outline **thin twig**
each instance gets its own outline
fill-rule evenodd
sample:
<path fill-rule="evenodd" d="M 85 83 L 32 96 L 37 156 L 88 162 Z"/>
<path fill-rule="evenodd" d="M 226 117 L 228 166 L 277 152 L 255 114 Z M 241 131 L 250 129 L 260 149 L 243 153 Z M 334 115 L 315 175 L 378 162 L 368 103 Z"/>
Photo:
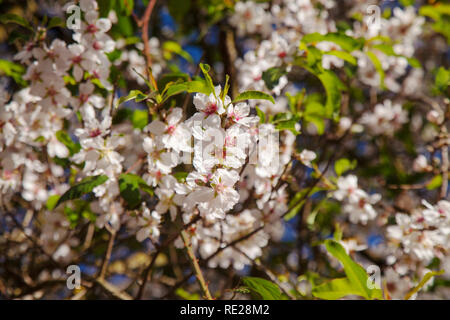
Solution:
<path fill-rule="evenodd" d="M 448 179 L 449 163 L 448 146 L 444 145 L 441 149 L 442 164 L 441 166 L 442 178 L 442 182 L 440 196 L 441 199 L 446 199 L 448 188 Z"/>
<path fill-rule="evenodd" d="M 150 272 L 155 264 L 156 260 L 160 253 L 174 241 L 178 238 L 179 234 L 177 233 L 165 241 L 162 245 L 158 246 L 157 245 L 156 251 L 153 256 L 151 261 L 147 268 L 143 271 L 142 277 L 142 281 L 139 288 L 138 293 L 135 298 L 136 300 L 140 300 L 142 298 L 146 283 L 147 283 L 149 276 Z M 200 215 L 197 215 L 187 224 L 183 226 L 182 230 L 185 230 L 200 219 Z"/>
<path fill-rule="evenodd" d="M 149 42 L 148 27 L 150 19 L 151 14 L 156 3 L 156 0 L 150 0 L 148 4 L 144 13 L 144 15 L 141 21 L 142 25 L 142 37 L 144 44 L 144 54 L 146 59 L 146 63 L 147 69 L 146 67 L 147 74 L 150 79 L 150 72 L 149 70 L 152 64 L 152 62 L 150 52 Z"/>
<path fill-rule="evenodd" d="M 124 300 L 132 300 L 133 298 L 128 294 L 119 290 L 118 288 L 105 280 L 101 278 L 100 279 L 96 279 L 95 282 L 97 284 L 113 296 L 119 299 Z"/>
<path fill-rule="evenodd" d="M 113 247 L 116 234 L 117 233 L 113 231 L 110 236 L 106 253 L 102 264 L 100 273 L 98 277 L 98 279 L 104 279 L 108 265 L 111 255 Z"/>
<path fill-rule="evenodd" d="M 183 230 L 182 232 L 181 230 L 181 237 L 185 246 L 188 256 L 199 284 L 205 296 L 208 300 L 213 300 L 213 299 L 210 293 L 207 285 L 204 278 L 200 267 L 197 259 L 194 254 L 191 242 L 187 233 Z"/>

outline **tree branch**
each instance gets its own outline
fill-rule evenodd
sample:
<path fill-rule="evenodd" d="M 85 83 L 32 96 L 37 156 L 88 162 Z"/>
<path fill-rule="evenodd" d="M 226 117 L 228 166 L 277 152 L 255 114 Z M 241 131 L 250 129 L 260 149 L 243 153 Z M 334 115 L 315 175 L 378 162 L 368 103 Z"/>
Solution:
<path fill-rule="evenodd" d="M 181 230 L 181 236 L 187 252 L 190 261 L 199 284 L 205 296 L 208 300 L 213 300 L 213 299 L 210 293 L 207 285 L 204 278 L 200 267 L 197 259 L 193 251 L 191 242 L 187 233 L 183 230 L 182 232 Z"/>

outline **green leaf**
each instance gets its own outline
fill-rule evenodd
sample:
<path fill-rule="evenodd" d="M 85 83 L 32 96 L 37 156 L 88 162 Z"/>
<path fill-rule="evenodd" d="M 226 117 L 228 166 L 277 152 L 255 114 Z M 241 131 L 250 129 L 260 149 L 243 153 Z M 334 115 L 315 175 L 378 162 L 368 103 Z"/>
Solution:
<path fill-rule="evenodd" d="M 284 219 L 287 221 L 291 219 L 297 215 L 304 203 L 306 199 L 306 195 L 308 194 L 310 196 L 314 194 L 319 191 L 321 191 L 324 189 L 317 187 L 313 187 L 310 191 L 310 188 L 305 188 L 295 194 L 293 198 L 290 200 L 289 205 L 290 209 L 292 206 L 292 209 L 285 215 Z"/>
<path fill-rule="evenodd" d="M 324 35 L 317 33 L 312 33 L 304 36 L 301 41 L 307 44 L 311 43 L 315 43 L 323 41 L 328 41 L 333 42 L 338 45 L 344 50 L 350 52 L 359 49 L 361 49 L 363 44 L 362 41 L 358 41 L 358 40 L 344 34 L 340 33 L 329 33 Z"/>
<path fill-rule="evenodd" d="M 70 222 L 70 228 L 72 229 L 76 227 L 79 221 L 80 216 L 76 211 L 71 208 L 67 206 L 65 207 L 64 208 L 64 214 L 69 222 Z"/>
<path fill-rule="evenodd" d="M 260 109 L 257 107 L 255 107 L 257 114 L 260 120 L 260 123 L 265 123 L 266 121 L 266 116 L 264 112 Z"/>
<path fill-rule="evenodd" d="M 118 2 L 120 8 L 120 12 L 124 13 L 128 16 L 130 16 L 132 14 L 134 6 L 134 0 L 119 0 Z"/>
<path fill-rule="evenodd" d="M 184 50 L 183 49 L 179 43 L 172 41 L 165 41 L 163 45 L 163 50 L 164 50 L 170 53 L 174 53 L 180 56 L 190 63 L 194 63 L 192 56 L 186 51 Z M 169 56 L 168 58 L 170 59 L 171 57 Z"/>
<path fill-rule="evenodd" d="M 348 278 L 337 278 L 322 284 L 313 288 L 312 291 L 313 296 L 321 299 L 332 300 L 336 300 L 344 297 L 350 295 L 356 295 L 360 296 L 360 291 L 352 285 Z"/>
<path fill-rule="evenodd" d="M 307 52 L 306 61 L 309 67 L 314 68 L 314 70 L 317 70 L 321 72 L 323 71 L 322 62 L 323 55 L 321 50 L 320 50 L 313 46 L 308 46 L 306 50 L 307 50 Z"/>
<path fill-rule="evenodd" d="M 300 201 L 300 203 L 295 206 L 285 215 L 284 219 L 287 221 L 291 219 L 296 216 L 303 206 L 306 200 L 307 199 L 304 199 Z"/>
<path fill-rule="evenodd" d="M 270 122 L 274 124 L 278 123 L 279 122 L 290 120 L 293 118 L 292 115 L 292 113 L 288 112 L 282 112 L 280 113 L 276 113 L 278 114 L 274 115 Z"/>
<path fill-rule="evenodd" d="M 321 82 L 325 89 L 327 96 L 325 107 L 326 111 L 326 116 L 331 118 L 335 114 L 340 110 L 341 102 L 341 90 L 344 86 L 340 80 L 331 70 L 325 70 L 321 73 L 317 74 L 317 76 Z"/>
<path fill-rule="evenodd" d="M 4 14 L 0 15 L 0 23 L 5 24 L 12 23 L 17 24 L 30 30 L 33 31 L 33 29 L 27 20 L 22 17 L 15 14 L 9 13 Z"/>
<path fill-rule="evenodd" d="M 22 86 L 26 86 L 27 83 L 22 77 L 25 72 L 25 69 L 22 65 L 14 63 L 10 61 L 2 59 L 0 59 L 0 76 L 3 72 L 6 76 L 9 76 L 13 78 L 15 82 Z"/>
<path fill-rule="evenodd" d="M 405 57 L 410 65 L 414 68 L 422 68 L 422 66 L 420 62 L 415 58 L 413 58 Z"/>
<path fill-rule="evenodd" d="M 450 71 L 445 69 L 444 67 L 440 67 L 436 75 L 435 82 L 436 87 L 440 90 L 443 91 L 447 90 L 447 88 L 450 82 Z"/>
<path fill-rule="evenodd" d="M 305 99 L 306 94 L 306 90 L 304 87 L 302 90 L 298 92 L 294 95 L 292 95 L 288 92 L 286 93 L 286 97 L 288 100 L 289 108 L 291 112 L 295 115 L 299 114 L 301 110 L 301 108 Z"/>
<path fill-rule="evenodd" d="M 46 208 L 51 211 L 52 210 L 55 208 L 58 201 L 60 197 L 60 195 L 54 194 L 56 195 L 51 195 L 47 200 L 46 204 Z"/>
<path fill-rule="evenodd" d="M 415 1 L 416 0 L 400 0 L 400 2 L 404 7 L 414 5 Z"/>
<path fill-rule="evenodd" d="M 343 232 L 343 231 L 340 225 L 338 224 L 340 223 L 336 223 L 335 226 L 335 232 L 333 233 L 333 237 L 336 241 L 340 241 L 342 240 Z"/>
<path fill-rule="evenodd" d="M 168 8 L 171 15 L 178 23 L 183 22 L 187 15 L 191 6 L 191 2 L 190 1 L 182 0 L 169 0 L 168 3 Z"/>
<path fill-rule="evenodd" d="M 194 293 L 192 294 L 181 288 L 177 288 L 176 292 L 174 293 L 183 299 L 186 300 L 200 300 L 200 296 L 198 293 Z"/>
<path fill-rule="evenodd" d="M 158 79 L 158 88 L 165 88 L 162 92 L 163 95 L 170 85 L 172 85 L 178 81 L 179 82 L 185 82 L 189 81 L 189 75 L 185 73 L 179 72 L 175 72 L 171 73 L 165 74 Z"/>
<path fill-rule="evenodd" d="M 230 88 L 230 86 L 229 82 L 230 78 L 228 74 L 226 74 L 225 77 L 225 84 L 223 89 L 220 94 L 220 98 L 223 102 L 227 95 Z"/>
<path fill-rule="evenodd" d="M 321 103 L 320 102 L 308 99 L 306 104 L 305 106 L 305 110 L 303 114 L 304 119 L 308 122 L 312 123 L 316 126 L 318 135 L 322 135 L 324 133 L 325 129 L 325 125 L 326 111 L 325 106 Z"/>
<path fill-rule="evenodd" d="M 151 187 L 147 185 L 145 181 L 139 176 L 131 173 L 126 174 L 121 174 L 119 178 L 119 188 L 121 196 L 125 199 L 129 207 L 130 208 L 134 208 L 141 203 L 141 197 L 140 190 L 143 190 L 153 196 L 153 191 Z"/>
<path fill-rule="evenodd" d="M 47 29 L 49 29 L 57 27 L 64 28 L 65 26 L 65 22 L 59 17 L 55 17 L 51 18 L 47 26 Z"/>
<path fill-rule="evenodd" d="M 426 187 L 428 190 L 432 190 L 437 188 L 441 186 L 443 180 L 442 175 L 436 175 L 431 181 L 427 183 Z"/>
<path fill-rule="evenodd" d="M 123 51 L 116 49 L 111 52 L 107 53 L 106 54 L 109 60 L 110 61 L 112 62 L 120 58 L 122 54 L 122 52 Z"/>
<path fill-rule="evenodd" d="M 272 90 L 274 88 L 278 85 L 279 79 L 284 75 L 288 73 L 283 69 L 278 67 L 272 67 L 263 72 L 262 77 L 268 89 Z"/>
<path fill-rule="evenodd" d="M 96 218 L 96 215 L 90 210 L 89 206 L 89 202 L 84 201 L 80 200 L 75 200 L 74 203 L 74 209 L 68 206 L 64 206 L 64 213 L 66 217 L 70 223 L 70 228 L 72 229 L 76 227 L 82 219 L 83 218 L 87 219 L 92 222 L 95 222 Z"/>
<path fill-rule="evenodd" d="M 71 156 L 79 152 L 81 148 L 81 147 L 80 143 L 75 143 L 65 131 L 61 130 L 56 132 L 56 136 L 57 140 L 64 144 L 68 149 L 69 151 L 70 156 Z"/>
<path fill-rule="evenodd" d="M 349 159 L 345 158 L 341 158 L 336 161 L 334 165 L 334 168 L 337 175 L 340 176 L 345 172 L 349 170 L 351 170 L 355 168 L 357 164 L 357 162 L 356 160 L 350 161 Z"/>
<path fill-rule="evenodd" d="M 368 276 L 365 270 L 358 264 L 353 261 L 348 255 L 342 245 L 337 242 L 333 240 L 325 240 L 325 245 L 328 252 L 341 262 L 343 266 L 348 279 L 353 289 L 352 293 L 357 292 L 361 296 L 367 299 L 382 299 L 382 293 L 381 289 L 370 289 L 367 285 Z"/>
<path fill-rule="evenodd" d="M 427 16 L 431 18 L 436 21 L 440 20 L 441 18 L 442 12 L 440 12 L 439 7 L 442 7 L 439 5 L 434 6 L 428 5 L 424 6 L 421 6 L 419 10 L 419 14 L 423 16 Z M 443 8 L 444 6 L 444 10 L 445 12 L 445 7 L 450 7 L 448 6 L 442 5 Z"/>
<path fill-rule="evenodd" d="M 348 53 L 343 51 L 331 50 L 333 51 L 324 52 L 324 54 L 331 55 L 333 55 L 339 58 L 348 62 L 353 65 L 356 65 L 357 62 L 355 57 Z"/>
<path fill-rule="evenodd" d="M 284 130 L 288 130 L 292 132 L 295 135 L 301 134 L 300 133 L 296 128 L 298 121 L 298 119 L 294 118 L 292 119 L 275 122 L 275 128 L 280 131 Z"/>
<path fill-rule="evenodd" d="M 209 74 L 210 68 L 211 67 L 207 64 L 200 63 L 200 67 L 204 75 L 206 83 L 210 90 L 214 95 L 215 97 L 215 92 L 214 85 L 212 79 Z"/>
<path fill-rule="evenodd" d="M 369 51 L 365 53 L 367 54 L 367 55 L 373 64 L 377 72 L 379 73 L 380 77 L 380 85 L 384 90 L 385 86 L 384 83 L 385 73 L 382 67 L 382 65 L 380 61 L 376 55 L 373 52 Z"/>
<path fill-rule="evenodd" d="M 406 295 L 404 299 L 404 300 L 408 300 L 417 292 L 434 276 L 438 276 L 443 274 L 445 270 L 439 270 L 441 271 L 436 271 L 428 272 L 423 278 L 418 285 L 409 292 Z"/>
<path fill-rule="evenodd" d="M 117 15 L 118 20 L 117 23 L 112 26 L 112 31 L 113 31 L 123 36 L 128 37 L 133 36 L 134 29 L 133 26 L 133 22 L 131 18 L 131 17 L 123 15 Z"/>
<path fill-rule="evenodd" d="M 393 45 L 391 45 L 384 43 L 379 43 L 381 44 L 376 44 L 371 47 L 374 49 L 376 49 L 382 52 L 387 55 L 392 56 L 397 56 L 397 55 L 394 50 L 392 46 Z"/>
<path fill-rule="evenodd" d="M 383 43 L 379 44 L 377 44 L 372 46 L 373 49 L 377 49 L 385 54 L 390 56 L 401 57 L 405 58 L 412 67 L 417 68 L 421 68 L 421 64 L 417 59 L 404 56 L 396 53 L 391 45 Z"/>
<path fill-rule="evenodd" d="M 170 97 L 178 94 L 185 91 L 191 93 L 196 92 L 205 94 L 209 95 L 211 93 L 211 89 L 210 88 L 205 81 L 201 80 L 197 80 L 193 81 L 186 82 L 180 83 L 178 83 L 170 85 L 164 95 L 163 101 L 167 100 Z"/>
<path fill-rule="evenodd" d="M 242 279 L 244 285 L 249 288 L 252 293 L 259 298 L 265 300 L 282 300 L 284 299 L 280 289 L 277 285 L 267 280 L 261 278 L 253 277 L 245 277 Z"/>
<path fill-rule="evenodd" d="M 116 108 L 122 104 L 123 103 L 134 99 L 138 102 L 145 100 L 148 96 L 143 93 L 139 90 L 131 90 L 129 94 L 127 96 L 123 96 L 118 99 L 116 106 Z"/>
<path fill-rule="evenodd" d="M 271 101 L 274 105 L 275 103 L 275 101 L 273 97 L 269 94 L 263 92 L 257 91 L 246 91 L 241 93 L 233 100 L 233 104 L 234 103 L 241 101 L 252 99 L 258 99 Z"/>
<path fill-rule="evenodd" d="M 177 179 L 178 182 L 185 182 L 187 175 L 188 177 L 188 172 L 176 172 L 174 174 L 173 172 L 173 176 Z"/>
<path fill-rule="evenodd" d="M 115 2 L 117 1 L 105 0 L 97 0 L 98 5 L 99 9 L 100 17 L 106 17 L 109 13 L 112 9 L 113 10 L 117 3 Z"/>
<path fill-rule="evenodd" d="M 141 130 L 148 124 L 148 112 L 145 110 L 135 109 L 131 117 L 131 121 L 132 123 L 134 128 L 137 128 Z"/>
<path fill-rule="evenodd" d="M 69 190 L 65 192 L 57 202 L 55 208 L 64 202 L 70 200 L 77 199 L 86 194 L 90 192 L 96 187 L 106 182 L 109 178 L 105 175 L 99 175 L 95 176 L 91 176 L 84 179 L 79 183 L 71 187 Z"/>

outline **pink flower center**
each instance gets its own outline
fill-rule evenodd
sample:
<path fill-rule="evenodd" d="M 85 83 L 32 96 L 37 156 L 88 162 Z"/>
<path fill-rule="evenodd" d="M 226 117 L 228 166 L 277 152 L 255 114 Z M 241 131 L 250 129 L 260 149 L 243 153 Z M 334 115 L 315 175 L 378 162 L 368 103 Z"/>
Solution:
<path fill-rule="evenodd" d="M 362 198 L 360 199 L 358 204 L 361 209 L 364 208 L 364 207 L 366 203 L 365 199 Z"/>
<path fill-rule="evenodd" d="M 176 129 L 174 125 L 170 125 L 167 129 L 167 133 L 171 135 L 174 133 L 175 129 Z"/>
<path fill-rule="evenodd" d="M 12 177 L 12 172 L 8 170 L 4 170 L 3 173 L 3 178 L 6 180 L 10 180 Z"/>
<path fill-rule="evenodd" d="M 88 101 L 89 97 L 89 96 L 85 94 L 81 94 L 79 98 L 81 102 L 82 103 L 86 103 Z"/>
<path fill-rule="evenodd" d="M 91 24 L 87 26 L 86 31 L 89 33 L 93 34 L 97 32 L 98 30 L 97 26 L 95 24 Z"/>
<path fill-rule="evenodd" d="M 93 138 L 98 136 L 102 134 L 100 133 L 102 133 L 100 129 L 97 128 L 97 129 L 92 130 L 90 133 L 90 137 L 92 137 Z"/>
<path fill-rule="evenodd" d="M 102 49 L 102 45 L 98 42 L 96 40 L 93 44 L 93 48 L 96 50 L 98 50 Z"/>
<path fill-rule="evenodd" d="M 81 55 L 77 56 L 72 59 L 72 61 L 74 64 L 78 64 L 81 63 L 82 59 Z"/>
<path fill-rule="evenodd" d="M 230 113 L 230 119 L 231 117 L 234 121 L 238 121 L 242 118 L 240 116 L 233 112 Z"/>
<path fill-rule="evenodd" d="M 57 94 L 57 91 L 52 87 L 51 87 L 47 89 L 47 95 L 53 97 Z"/>
<path fill-rule="evenodd" d="M 57 56 L 53 51 L 49 51 L 47 54 L 47 55 L 50 59 L 54 60 Z"/>
<path fill-rule="evenodd" d="M 279 58 L 283 59 L 284 58 L 285 58 L 287 54 L 285 53 L 287 52 L 283 51 L 278 54 Z"/>
<path fill-rule="evenodd" d="M 207 113 L 205 114 L 209 115 L 213 114 L 218 110 L 217 105 L 216 103 L 209 103 L 207 107 L 205 108 L 204 113 Z"/>
<path fill-rule="evenodd" d="M 215 190 L 217 193 L 221 193 L 224 192 L 225 188 L 225 186 L 221 183 L 217 183 L 219 184 L 215 185 Z"/>
<path fill-rule="evenodd" d="M 35 72 L 34 70 L 31 76 L 31 79 L 34 81 L 38 81 L 42 78 L 40 77 L 41 73 L 39 71 L 38 73 L 35 69 Z"/>

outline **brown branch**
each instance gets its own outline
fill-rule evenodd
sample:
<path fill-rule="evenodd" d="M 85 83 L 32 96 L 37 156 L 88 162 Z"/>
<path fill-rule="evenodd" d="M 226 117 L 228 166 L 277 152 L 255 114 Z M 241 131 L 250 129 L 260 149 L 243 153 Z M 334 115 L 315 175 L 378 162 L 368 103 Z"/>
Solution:
<path fill-rule="evenodd" d="M 222 53 L 224 65 L 224 73 L 230 75 L 230 87 L 231 91 L 229 95 L 234 98 L 238 95 L 236 71 L 235 63 L 238 58 L 238 55 L 235 43 L 234 35 L 233 30 L 223 27 L 220 33 L 220 45 Z"/>
<path fill-rule="evenodd" d="M 116 234 L 116 233 L 114 230 L 110 235 L 110 237 L 108 243 L 107 251 L 106 251 L 105 255 L 100 271 L 98 278 L 98 280 L 104 279 L 107 269 L 108 265 L 111 255 L 113 247 Z"/>
<path fill-rule="evenodd" d="M 444 144 L 441 149 L 442 163 L 441 167 L 442 177 L 442 182 L 440 196 L 441 199 L 446 199 L 448 188 L 448 183 L 449 175 L 448 177 L 449 165 L 449 153 L 448 146 Z"/>
<path fill-rule="evenodd" d="M 142 39 L 144 43 L 144 55 L 146 59 L 146 64 L 147 68 L 146 69 L 148 77 L 150 78 L 151 74 L 150 75 L 150 70 L 152 63 L 152 61 L 150 53 L 149 41 L 148 28 L 151 14 L 153 10 L 156 3 L 156 0 L 150 0 L 147 6 L 141 21 L 140 22 L 142 26 Z"/>
<path fill-rule="evenodd" d="M 172 237 L 168 239 L 161 245 L 156 247 L 156 252 L 155 252 L 151 261 L 147 268 L 143 271 L 142 278 L 142 282 L 140 285 L 138 293 L 135 298 L 136 300 L 140 300 L 142 298 L 145 286 L 148 280 L 150 272 L 152 269 L 154 265 L 159 254 L 174 241 L 178 238 L 179 234 L 178 231 L 177 233 L 172 236 Z M 195 223 L 200 219 L 200 215 L 197 215 L 187 224 L 183 226 L 182 231 L 186 230 L 188 227 Z"/>
<path fill-rule="evenodd" d="M 105 280 L 101 278 L 95 280 L 95 283 L 105 290 L 113 296 L 121 300 L 131 300 L 133 299 L 130 295 L 125 292 L 120 291 L 118 288 Z"/>
<path fill-rule="evenodd" d="M 208 300 L 213 300 L 213 299 L 207 285 L 202 273 L 202 272 L 197 259 L 195 256 L 192 246 L 191 242 L 187 233 L 183 230 L 182 232 L 181 230 L 181 237 L 183 241 L 185 247 L 190 261 L 199 284 L 205 296 Z"/>

